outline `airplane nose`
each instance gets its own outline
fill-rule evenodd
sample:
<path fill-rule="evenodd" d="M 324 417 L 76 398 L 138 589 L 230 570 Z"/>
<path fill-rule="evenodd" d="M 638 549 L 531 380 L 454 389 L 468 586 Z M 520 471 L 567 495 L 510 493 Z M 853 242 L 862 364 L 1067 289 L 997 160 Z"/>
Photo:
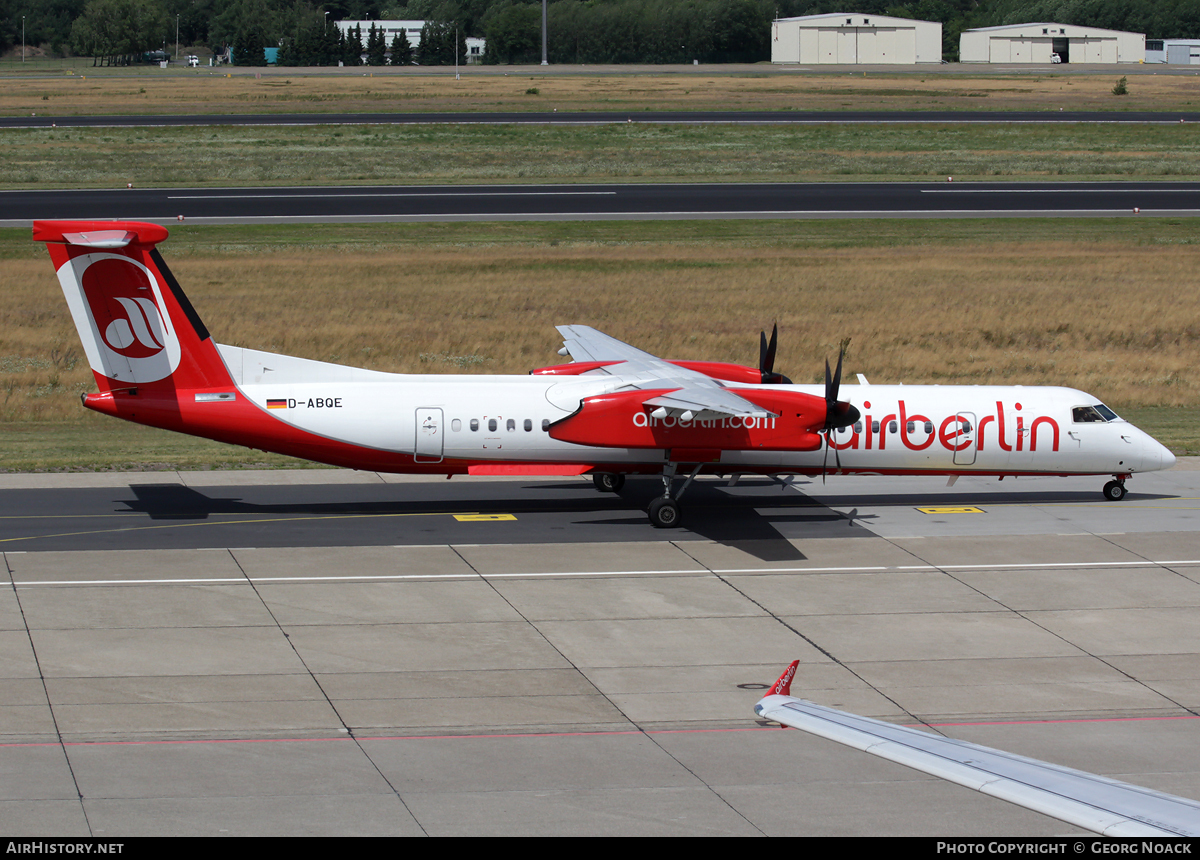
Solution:
<path fill-rule="evenodd" d="M 1176 461 L 1175 455 L 1168 449 L 1148 434 L 1142 432 L 1142 440 L 1144 471 L 1165 470 L 1175 465 Z"/>

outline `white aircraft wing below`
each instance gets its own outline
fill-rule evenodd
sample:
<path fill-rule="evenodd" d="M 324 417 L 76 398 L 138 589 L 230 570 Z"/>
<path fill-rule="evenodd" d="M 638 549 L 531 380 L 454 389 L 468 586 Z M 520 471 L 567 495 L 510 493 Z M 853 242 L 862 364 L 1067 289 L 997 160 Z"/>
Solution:
<path fill-rule="evenodd" d="M 608 361 L 621 363 L 598 369 L 602 372 L 618 375 L 632 387 L 643 389 L 678 389 L 646 400 L 647 405 L 668 410 L 677 417 L 686 412 L 699 419 L 722 417 L 778 417 L 772 412 L 727 390 L 716 380 L 702 373 L 676 365 L 627 344 L 588 326 L 573 325 L 556 327 L 564 339 L 564 350 L 576 362 Z"/>
<path fill-rule="evenodd" d="M 1198 802 L 1054 764 L 825 707 L 787 695 L 773 693 L 794 669 L 793 665 L 754 709 L 760 716 L 939 777 L 1106 836 L 1200 836 L 1200 806 Z"/>

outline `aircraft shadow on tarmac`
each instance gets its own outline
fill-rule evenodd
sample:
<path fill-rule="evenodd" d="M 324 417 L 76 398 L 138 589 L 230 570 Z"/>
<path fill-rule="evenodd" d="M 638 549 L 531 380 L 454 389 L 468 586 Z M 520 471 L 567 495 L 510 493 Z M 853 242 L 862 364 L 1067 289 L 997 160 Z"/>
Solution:
<path fill-rule="evenodd" d="M 305 520 L 314 517 L 329 517 L 334 528 L 337 518 L 439 513 L 452 514 L 497 514 L 567 516 L 573 525 L 584 530 L 583 540 L 629 539 L 628 528 L 644 529 L 646 539 L 674 539 L 690 535 L 735 547 L 765 561 L 800 560 L 806 558 L 787 537 L 830 538 L 869 537 L 872 533 L 861 526 L 873 516 L 838 512 L 797 492 L 763 488 L 757 493 L 733 495 L 714 483 L 694 483 L 686 495 L 681 529 L 655 530 L 648 521 L 644 509 L 662 489 L 658 480 L 630 480 L 619 494 L 601 494 L 582 482 L 546 483 L 502 488 L 487 499 L 463 490 L 460 483 L 458 496 L 447 497 L 441 484 L 429 484 L 436 498 L 331 500 L 318 498 L 322 488 L 287 487 L 291 500 L 254 502 L 242 497 L 213 495 L 175 484 L 130 485 L 135 499 L 114 499 L 128 512 L 145 514 L 153 521 L 197 522 L 225 516 L 246 516 L 249 523 L 260 517 Z M 622 532 L 615 537 L 603 533 L 606 528 Z"/>
<path fill-rule="evenodd" d="M 216 517 L 247 517 L 229 522 L 231 526 L 263 518 L 277 521 L 270 527 L 288 530 L 287 519 L 303 521 L 303 529 L 332 536 L 340 518 L 401 516 L 419 514 L 512 514 L 526 522 L 526 531 L 507 540 L 539 540 L 527 528 L 537 528 L 536 516 L 567 519 L 575 529 L 568 540 L 629 540 L 632 528 L 646 540 L 701 538 L 737 548 L 765 561 L 802 560 L 804 556 L 789 539 L 871 537 L 876 513 L 860 513 L 860 507 L 916 507 L 930 505 L 1001 505 L 1108 504 L 1096 492 L 1051 490 L 981 492 L 976 491 L 887 494 L 850 498 L 830 485 L 796 480 L 789 489 L 758 482 L 729 488 L 722 482 L 694 482 L 681 502 L 684 514 L 680 529 L 653 529 L 643 514 L 650 500 L 662 491 L 658 479 L 632 479 L 619 494 L 602 494 L 580 481 L 472 485 L 464 481 L 450 487 L 440 482 L 423 485 L 416 498 L 396 499 L 396 485 L 368 486 L 246 488 L 244 497 L 212 495 L 176 484 L 131 485 L 135 499 L 114 499 L 126 511 L 146 514 L 151 520 L 194 522 Z M 1172 496 L 1130 493 L 1129 499 L 1166 499 Z M 859 504 L 847 511 L 828 507 L 841 501 Z M 544 538 L 562 542 L 561 525 Z M 313 523 L 311 518 L 328 518 L 325 523 Z M 389 541 L 400 537 L 389 531 Z"/>

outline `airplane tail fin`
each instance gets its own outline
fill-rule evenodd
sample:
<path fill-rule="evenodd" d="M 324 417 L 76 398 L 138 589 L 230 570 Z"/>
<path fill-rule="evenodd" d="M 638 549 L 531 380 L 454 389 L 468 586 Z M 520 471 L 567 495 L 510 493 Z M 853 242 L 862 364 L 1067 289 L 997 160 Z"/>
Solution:
<path fill-rule="evenodd" d="M 233 382 L 207 330 L 155 246 L 169 236 L 165 227 L 149 223 L 117 221 L 34 221 L 33 240 L 46 243 L 90 365 L 102 393 L 143 388 L 163 390 L 232 388 Z"/>
<path fill-rule="evenodd" d="M 774 695 L 790 696 L 790 686 L 799 665 L 799 660 L 794 660 L 787 668 L 771 688 L 764 695 L 764 697 Z"/>

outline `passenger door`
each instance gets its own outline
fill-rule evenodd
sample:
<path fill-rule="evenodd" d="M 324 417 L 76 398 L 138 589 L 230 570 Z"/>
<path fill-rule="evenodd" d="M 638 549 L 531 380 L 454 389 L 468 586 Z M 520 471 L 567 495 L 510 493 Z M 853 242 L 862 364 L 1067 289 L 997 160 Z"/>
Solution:
<path fill-rule="evenodd" d="M 416 415 L 415 462 L 432 463 L 440 462 L 443 458 L 443 442 L 444 438 L 443 415 L 442 408 L 417 408 Z"/>

